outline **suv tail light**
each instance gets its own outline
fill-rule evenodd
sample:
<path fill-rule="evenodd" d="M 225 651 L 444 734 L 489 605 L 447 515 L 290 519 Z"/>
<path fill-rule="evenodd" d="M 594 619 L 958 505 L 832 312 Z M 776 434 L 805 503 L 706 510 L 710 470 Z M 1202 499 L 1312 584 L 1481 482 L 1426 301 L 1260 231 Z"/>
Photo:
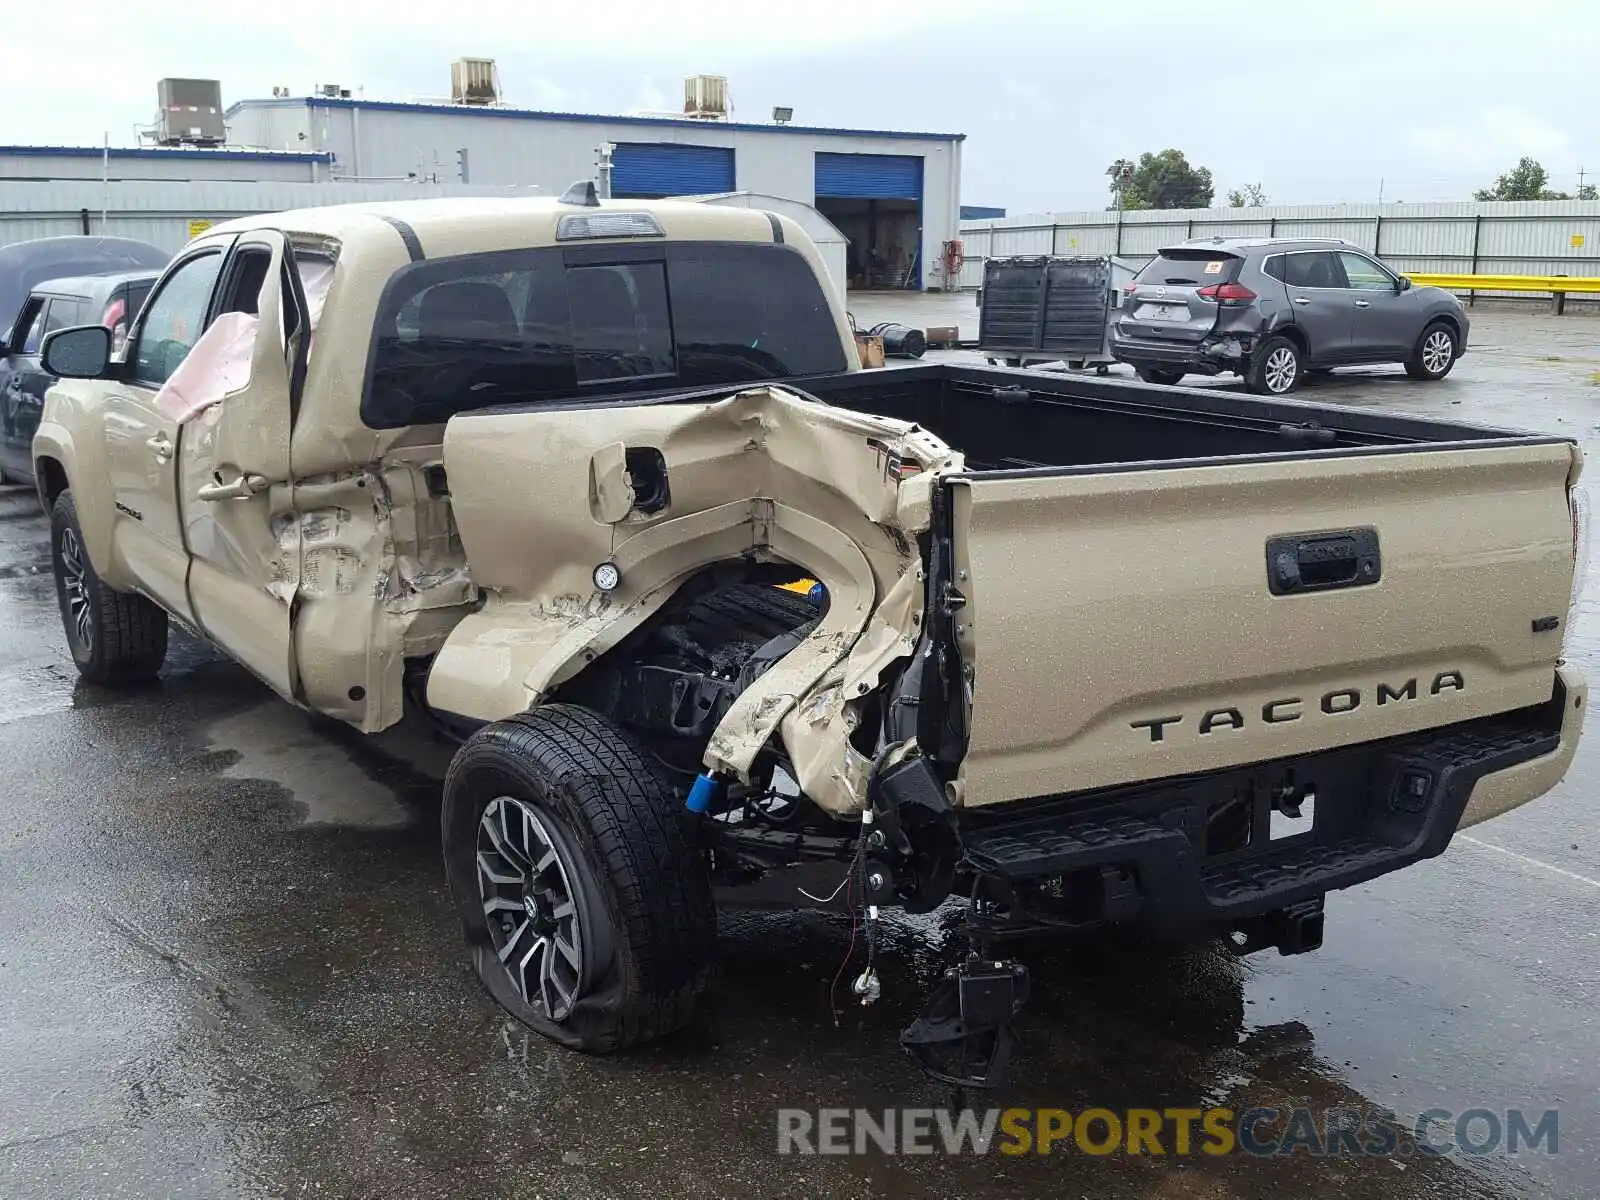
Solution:
<path fill-rule="evenodd" d="M 1224 306 L 1241 306 L 1251 304 L 1257 297 L 1253 291 L 1239 283 L 1222 283 L 1200 288 L 1196 293 L 1200 298 Z"/>
<path fill-rule="evenodd" d="M 120 297 L 112 300 L 105 310 L 100 320 L 100 324 L 109 329 L 113 329 L 122 322 L 126 314 L 126 306 L 124 300 Z"/>

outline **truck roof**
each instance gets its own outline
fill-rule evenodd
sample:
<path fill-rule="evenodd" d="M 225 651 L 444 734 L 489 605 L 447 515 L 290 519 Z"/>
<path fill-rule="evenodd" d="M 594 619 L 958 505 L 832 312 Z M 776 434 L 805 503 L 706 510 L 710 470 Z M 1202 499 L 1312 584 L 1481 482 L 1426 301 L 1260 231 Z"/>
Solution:
<path fill-rule="evenodd" d="M 645 212 L 655 216 L 668 240 L 781 241 L 777 217 L 758 209 L 733 208 L 673 200 L 600 200 L 598 207 L 563 202 L 557 198 L 449 197 L 413 200 L 370 202 L 291 210 L 269 215 L 240 218 L 216 225 L 200 236 L 235 234 L 270 226 L 286 232 L 324 236 L 345 242 L 400 238 L 428 245 L 430 256 L 512 245 L 531 246 L 554 243 L 557 222 L 562 216 L 614 212 Z"/>

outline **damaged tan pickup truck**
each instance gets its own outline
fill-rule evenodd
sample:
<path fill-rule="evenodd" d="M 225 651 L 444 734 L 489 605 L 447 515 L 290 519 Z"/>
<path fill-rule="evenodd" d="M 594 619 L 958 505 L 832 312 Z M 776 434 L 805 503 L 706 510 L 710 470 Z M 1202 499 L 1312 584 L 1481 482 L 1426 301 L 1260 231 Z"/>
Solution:
<path fill-rule="evenodd" d="M 478 974 L 506 1009 L 553 1039 L 607 1051 L 683 1026 L 713 973 L 717 895 L 825 879 L 866 922 L 867 961 L 849 973 L 863 1003 L 877 997 L 876 926 L 890 910 L 950 910 L 971 945 L 901 1039 L 928 1070 L 961 1083 L 991 1080 L 1028 981 L 1006 940 L 1113 925 L 1156 936 L 1224 935 L 1237 950 L 1316 948 L 1324 895 L 1442 852 L 1456 829 L 1534 799 L 1563 776 L 1579 736 L 1586 686 L 1561 657 L 1580 551 L 1579 453 L 1571 441 L 1215 392 L 940 364 L 862 373 L 817 252 L 796 224 L 765 212 L 666 202 L 599 201 L 582 185 L 558 201 L 436 200 L 286 212 L 213 227 L 173 259 L 116 360 L 103 328 L 59 330 L 44 343 L 45 367 L 56 375 L 33 447 L 67 636 L 81 673 L 99 683 L 150 678 L 162 665 L 170 618 L 212 639 L 290 702 L 376 733 L 416 713 L 459 743 L 444 789 L 442 849 Z"/>

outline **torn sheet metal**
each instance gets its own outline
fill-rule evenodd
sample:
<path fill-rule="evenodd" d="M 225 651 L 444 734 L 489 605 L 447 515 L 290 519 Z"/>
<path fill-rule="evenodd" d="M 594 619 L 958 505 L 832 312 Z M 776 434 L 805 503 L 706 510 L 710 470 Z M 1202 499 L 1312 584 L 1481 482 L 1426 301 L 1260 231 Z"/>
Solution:
<path fill-rule="evenodd" d="M 456 523 L 476 583 L 488 593 L 483 607 L 456 625 L 429 671 L 429 703 L 445 711 L 486 720 L 506 717 L 546 697 L 658 611 L 682 581 L 717 561 L 783 561 L 802 568 L 829 589 L 829 620 L 746 691 L 711 737 L 706 764 L 741 777 L 776 732 L 802 770 L 820 783 L 816 801 L 841 812 L 859 808 L 864 767 L 851 761 L 845 724 L 852 700 L 875 687 L 884 672 L 911 652 L 922 616 L 917 535 L 926 529 L 932 475 L 962 462 L 939 438 L 910 423 L 815 404 L 779 387 L 758 387 L 719 401 L 614 407 L 586 412 L 581 422 L 556 409 L 457 417 L 447 428 L 444 451 Z M 660 454 L 671 501 L 655 512 L 632 505 L 617 463 L 638 448 Z M 602 562 L 617 564 L 622 583 L 610 594 L 597 592 L 591 575 Z"/>

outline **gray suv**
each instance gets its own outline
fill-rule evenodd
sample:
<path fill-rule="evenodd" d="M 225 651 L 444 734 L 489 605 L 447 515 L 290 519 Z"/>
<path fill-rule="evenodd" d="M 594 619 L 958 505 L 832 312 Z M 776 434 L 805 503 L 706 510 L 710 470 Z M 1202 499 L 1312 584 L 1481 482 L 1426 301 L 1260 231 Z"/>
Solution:
<path fill-rule="evenodd" d="M 1174 384 L 1185 374 L 1237 373 L 1253 391 L 1280 395 L 1292 391 L 1306 374 L 1354 364 L 1401 363 L 1414 379 L 1443 379 L 1466 348 L 1470 323 L 1458 299 L 1442 289 L 1418 286 L 1346 242 L 1314 239 L 1215 239 L 1162 249 L 1126 287 L 1112 322 L 1112 353 L 1117 360 L 1131 364 L 1145 382 Z"/>

